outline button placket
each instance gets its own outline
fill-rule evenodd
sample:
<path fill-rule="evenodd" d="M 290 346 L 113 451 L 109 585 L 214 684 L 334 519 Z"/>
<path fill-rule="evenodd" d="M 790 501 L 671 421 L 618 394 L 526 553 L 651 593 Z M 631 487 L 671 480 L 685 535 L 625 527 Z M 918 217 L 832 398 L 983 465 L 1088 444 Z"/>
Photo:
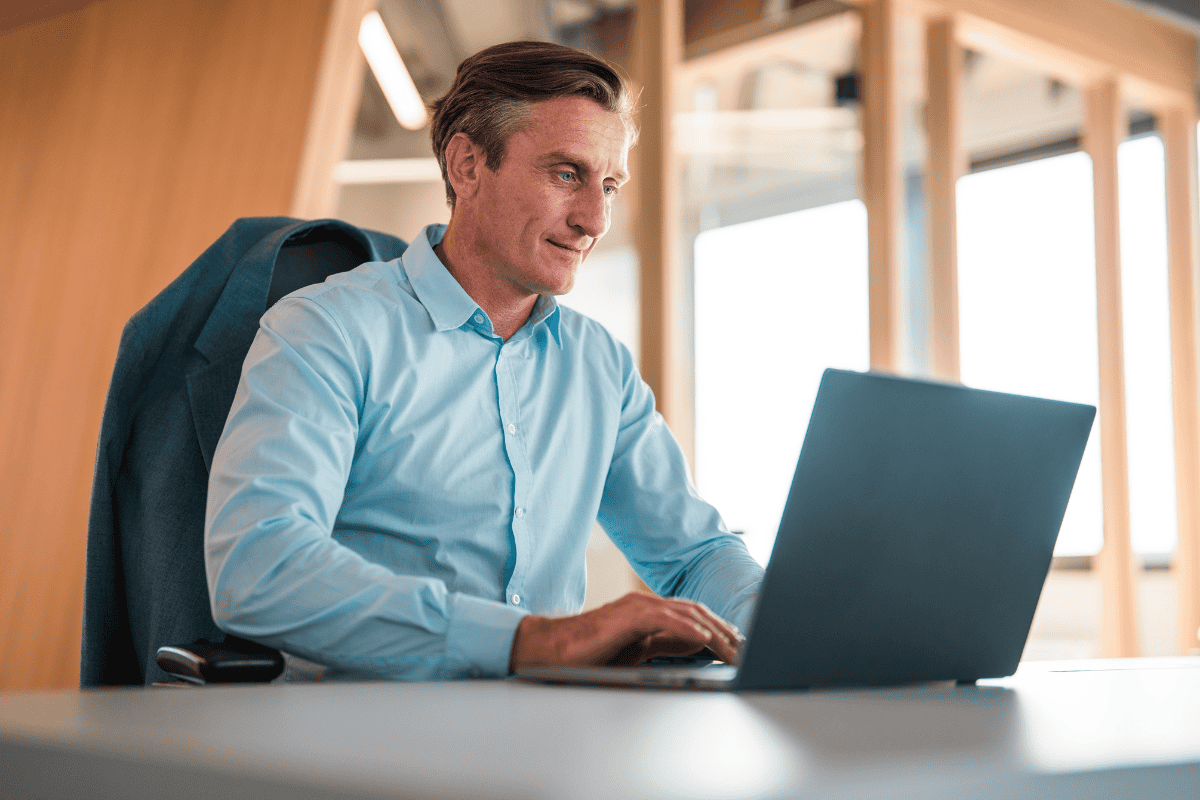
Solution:
<path fill-rule="evenodd" d="M 517 424 L 521 419 L 519 411 L 519 389 L 513 367 L 514 363 L 510 347 L 503 344 L 497 354 L 495 371 L 500 418 L 504 433 L 503 442 L 514 477 L 511 513 L 509 523 L 515 554 L 513 571 L 506 589 L 506 596 L 510 605 L 523 607 L 521 596 L 532 550 L 528 528 L 524 523 L 525 501 L 532 483 L 532 477 L 522 435 Z"/>

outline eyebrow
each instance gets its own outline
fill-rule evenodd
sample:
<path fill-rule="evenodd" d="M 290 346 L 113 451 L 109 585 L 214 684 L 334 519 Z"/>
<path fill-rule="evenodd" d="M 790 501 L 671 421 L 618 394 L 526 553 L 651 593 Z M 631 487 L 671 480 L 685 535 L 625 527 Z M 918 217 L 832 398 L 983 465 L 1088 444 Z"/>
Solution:
<path fill-rule="evenodd" d="M 555 151 L 546 155 L 542 161 L 547 165 L 551 165 L 561 163 L 565 163 L 573 165 L 577 170 L 586 174 L 590 174 L 590 170 L 586 166 L 581 159 L 574 155 L 560 151 Z M 629 173 L 623 170 L 619 170 L 610 177 L 621 183 L 627 182 L 630 178 Z"/>

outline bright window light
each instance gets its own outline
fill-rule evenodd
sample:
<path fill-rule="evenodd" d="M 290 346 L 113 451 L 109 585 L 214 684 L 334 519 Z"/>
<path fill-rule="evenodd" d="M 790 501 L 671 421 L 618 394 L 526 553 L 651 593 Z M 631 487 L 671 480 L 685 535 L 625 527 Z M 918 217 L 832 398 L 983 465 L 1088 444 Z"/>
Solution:
<path fill-rule="evenodd" d="M 1164 147 L 1159 136 L 1144 136 L 1121 144 L 1118 154 L 1120 214 L 1122 297 L 1131 540 L 1134 550 L 1140 553 L 1169 554 L 1176 548 L 1177 520 L 1172 395 Z"/>
<path fill-rule="evenodd" d="M 695 240 L 695 285 L 696 477 L 699 493 L 716 506 L 731 529 L 743 531 L 750 553 L 763 564 L 769 559 L 822 372 L 828 367 L 865 371 L 869 366 L 866 211 L 861 201 L 853 200 L 706 231 Z"/>
<path fill-rule="evenodd" d="M 1099 386 L 1091 161 L 1080 152 L 968 175 L 958 183 L 958 214 L 961 377 L 968 386 L 1098 405 Z M 1060 556 L 1098 553 L 1103 540 L 1099 420 L 1097 416 L 1054 551 Z"/>
<path fill-rule="evenodd" d="M 731 529 L 744 531 L 751 553 L 764 564 L 769 555 L 821 372 L 827 366 L 866 370 L 869 360 L 865 210 L 855 201 L 706 231 L 695 242 L 696 479 L 700 493 L 720 510 Z M 959 288 L 962 380 L 975 387 L 1098 405 L 1099 386 L 1091 161 L 1083 152 L 968 175 L 958 183 Z M 1119 150 L 1122 258 L 1122 303 L 1132 545 L 1138 553 L 1169 554 L 1177 542 L 1171 385 L 1163 146 L 1153 135 L 1123 143 Z M 1103 543 L 1099 421 L 1097 417 L 1054 552 L 1059 555 L 1096 554 Z"/>
<path fill-rule="evenodd" d="M 425 126 L 428 118 L 424 104 L 400 56 L 398 51 L 379 14 L 372 10 L 364 17 L 360 26 L 359 42 L 365 56 L 396 118 L 403 127 L 409 130 L 418 130 Z"/>
<path fill-rule="evenodd" d="M 1099 395 L 1091 163 L 1083 152 L 965 176 L 958 186 L 960 321 L 963 381 L 975 386 L 1095 404 Z M 1119 177 L 1123 336 L 1131 541 L 1136 553 L 1171 553 L 1177 540 L 1165 214 L 1164 155 L 1160 138 L 1151 135 L 1126 142 L 1119 147 Z M 1097 418 L 1059 537 L 1057 555 L 1095 554 L 1103 543 L 1102 487 L 1100 465 L 1099 422 Z"/>

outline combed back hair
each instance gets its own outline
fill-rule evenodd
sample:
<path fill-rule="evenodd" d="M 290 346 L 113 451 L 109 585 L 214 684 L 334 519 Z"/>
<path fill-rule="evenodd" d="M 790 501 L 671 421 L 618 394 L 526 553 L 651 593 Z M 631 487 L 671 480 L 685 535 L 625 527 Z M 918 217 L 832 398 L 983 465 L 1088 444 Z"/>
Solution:
<path fill-rule="evenodd" d="M 629 88 L 620 74 L 606 62 L 585 52 L 557 44 L 537 41 L 517 41 L 496 45 L 477 52 L 459 64 L 453 84 L 445 95 L 430 104 L 432 146 L 440 166 L 449 205 L 454 206 L 456 197 L 448 176 L 445 150 L 451 138 L 461 131 L 486 154 L 486 167 L 495 172 L 503 162 L 509 137 L 527 123 L 531 106 L 536 103 L 562 97 L 579 96 L 591 99 L 606 110 L 620 115 L 632 139 L 637 135 L 632 119 L 633 102 Z"/>

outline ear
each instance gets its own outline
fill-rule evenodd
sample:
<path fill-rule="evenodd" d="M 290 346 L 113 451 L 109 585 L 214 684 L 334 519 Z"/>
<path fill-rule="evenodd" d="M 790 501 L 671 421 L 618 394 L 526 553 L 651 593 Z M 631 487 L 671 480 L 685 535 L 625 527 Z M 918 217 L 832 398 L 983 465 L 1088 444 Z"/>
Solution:
<path fill-rule="evenodd" d="M 486 157 L 480 148 L 463 132 L 457 132 L 448 143 L 445 149 L 447 175 L 458 200 L 473 196 L 477 190 L 480 173 L 486 162 Z"/>

